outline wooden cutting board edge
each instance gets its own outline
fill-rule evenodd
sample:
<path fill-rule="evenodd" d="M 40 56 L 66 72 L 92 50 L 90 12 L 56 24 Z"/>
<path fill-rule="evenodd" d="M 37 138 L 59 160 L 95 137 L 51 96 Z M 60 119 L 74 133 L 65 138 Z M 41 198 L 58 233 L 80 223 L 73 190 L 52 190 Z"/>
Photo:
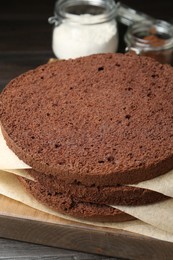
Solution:
<path fill-rule="evenodd" d="M 52 224 L 50 219 L 46 218 L 48 214 L 40 212 L 21 203 L 9 199 L 3 196 L 0 196 L 0 236 L 6 238 L 12 239 L 44 245 L 69 249 L 91 253 L 110 256 L 126 258 L 127 259 L 155 259 L 159 260 L 168 259 L 173 259 L 173 244 L 144 236 L 125 231 L 86 225 L 62 219 L 54 222 L 54 216 L 52 216 Z M 43 221 L 39 216 L 42 216 Z"/>
<path fill-rule="evenodd" d="M 104 231 L 94 227 L 93 228 L 79 227 L 66 225 L 46 223 L 44 222 L 5 216 L 0 216 L 0 236 L 3 237 L 28 242 L 45 245 L 80 251 L 97 254 L 111 256 L 120 257 L 128 259 L 172 259 L 173 255 L 173 250 L 172 243 L 162 242 L 158 240 L 148 238 L 127 232 L 119 230 L 112 232 L 109 229 Z"/>

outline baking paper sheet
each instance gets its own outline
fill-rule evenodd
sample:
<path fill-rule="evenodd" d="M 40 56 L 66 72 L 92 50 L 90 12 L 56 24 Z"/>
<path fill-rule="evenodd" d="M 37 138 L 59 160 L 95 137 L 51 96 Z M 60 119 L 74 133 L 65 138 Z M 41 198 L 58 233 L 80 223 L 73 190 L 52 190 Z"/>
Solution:
<path fill-rule="evenodd" d="M 169 232 L 163 231 L 158 228 L 154 227 L 139 220 L 129 221 L 121 223 L 108 223 L 94 222 L 85 221 L 64 215 L 52 210 L 38 202 L 28 193 L 26 191 L 20 183 L 15 175 L 5 172 L 1 171 L 0 176 L 0 194 L 20 202 L 31 207 L 39 210 L 46 213 L 65 219 L 77 222 L 82 224 L 82 223 L 96 226 L 107 227 L 118 229 L 122 229 L 123 230 L 148 236 L 154 238 L 171 242 L 173 242 L 173 235 Z"/>
<path fill-rule="evenodd" d="M 15 155 L 8 147 L 5 140 L 4 140 L 1 129 L 0 127 L 0 169 L 21 169 L 32 168 L 26 164 Z"/>
<path fill-rule="evenodd" d="M 3 172 L 9 172 L 7 173 L 15 174 L 15 175 L 23 177 L 29 180 L 35 181 L 35 179 L 30 175 L 28 173 L 25 169 L 6 169 L 4 170 L 2 169 Z M 0 175 L 1 173 L 1 168 L 0 170 Z"/>
<path fill-rule="evenodd" d="M 111 206 L 122 211 L 139 219 L 146 223 L 147 223 L 157 228 L 173 233 L 173 198 L 160 202 L 148 205 L 138 206 L 125 206 L 115 205 Z"/>
<path fill-rule="evenodd" d="M 173 170 L 171 170 L 171 171 L 163 175 L 150 180 L 141 182 L 137 184 L 131 185 L 127 185 L 130 186 L 136 187 L 143 188 L 151 190 L 156 191 L 165 195 L 169 197 L 173 197 Z"/>

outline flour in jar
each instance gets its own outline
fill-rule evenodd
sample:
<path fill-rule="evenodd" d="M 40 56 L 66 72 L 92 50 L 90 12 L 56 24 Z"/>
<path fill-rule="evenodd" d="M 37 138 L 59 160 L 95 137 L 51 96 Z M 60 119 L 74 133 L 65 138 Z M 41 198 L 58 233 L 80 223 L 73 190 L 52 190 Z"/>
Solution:
<path fill-rule="evenodd" d="M 108 21 L 100 22 L 98 23 L 99 19 L 99 15 L 82 14 L 84 15 L 69 15 L 74 19 L 67 19 L 63 21 L 57 26 L 54 28 L 53 35 L 53 49 L 54 53 L 58 58 L 62 59 L 75 58 L 92 54 L 98 53 L 102 53 L 117 52 L 118 42 L 117 24 L 115 19 Z"/>

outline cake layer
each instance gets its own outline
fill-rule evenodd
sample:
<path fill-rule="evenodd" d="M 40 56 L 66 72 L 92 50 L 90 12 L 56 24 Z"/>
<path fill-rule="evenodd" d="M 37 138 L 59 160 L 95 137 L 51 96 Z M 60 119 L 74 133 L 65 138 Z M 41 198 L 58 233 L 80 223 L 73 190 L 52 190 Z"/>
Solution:
<path fill-rule="evenodd" d="M 109 204 L 120 205 L 141 205 L 148 204 L 156 202 L 161 201 L 168 198 L 166 196 L 157 192 L 146 189 L 139 188 L 135 187 L 123 186 L 108 186 L 102 187 L 94 185 L 90 186 L 86 186 L 77 181 L 72 183 L 66 182 L 63 180 L 61 180 L 52 175 L 48 175 L 37 172 L 33 170 L 26 170 L 32 178 L 33 177 L 40 187 L 44 187 L 48 192 L 62 193 L 66 196 L 70 196 L 75 202 L 86 202 L 93 203 L 111 205 Z"/>
<path fill-rule="evenodd" d="M 135 218 L 114 208 L 105 205 L 101 205 L 93 203 L 77 202 L 73 201 L 72 197 L 62 193 L 55 192 L 51 192 L 47 190 L 42 186 L 39 183 L 28 180 L 22 177 L 18 177 L 18 178 L 24 186 L 29 192 L 31 194 L 39 201 L 45 205 L 48 206 L 54 210 L 56 210 L 61 213 L 65 214 L 82 219 L 85 219 L 93 221 L 112 222 L 121 222 L 125 221 L 132 220 Z"/>
<path fill-rule="evenodd" d="M 162 65 L 147 57 L 139 57 L 135 55 L 111 54 L 100 54 L 74 60 L 60 61 L 45 65 L 24 74 L 10 82 L 1 95 L 1 106 L 0 117 L 3 134 L 10 148 L 26 163 L 37 171 L 47 174 L 52 174 L 63 180 L 73 182 L 77 181 L 87 186 L 109 186 L 121 184 L 130 184 L 153 178 L 167 172 L 173 168 L 173 100 L 173 69 L 167 65 Z"/>

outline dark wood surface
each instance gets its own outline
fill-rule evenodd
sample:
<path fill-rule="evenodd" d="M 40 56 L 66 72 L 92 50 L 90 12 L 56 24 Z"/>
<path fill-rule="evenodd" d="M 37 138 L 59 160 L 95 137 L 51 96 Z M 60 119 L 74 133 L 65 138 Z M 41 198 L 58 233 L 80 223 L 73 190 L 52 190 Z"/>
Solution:
<path fill-rule="evenodd" d="M 46 63 L 49 58 L 54 56 L 51 49 L 51 39 L 52 29 L 47 20 L 53 13 L 54 0 L 32 0 L 28 1 L 16 0 L 2 0 L 0 10 L 0 89 L 2 89 L 11 79 L 20 74 L 41 64 Z M 62 259 L 66 260 L 93 259 L 115 259 L 117 258 L 112 258 L 93 255 L 61 249 L 29 244 L 5 239 L 0 239 L 0 259 Z M 141 11 L 149 14 L 157 18 L 167 20 L 173 22 L 173 1 L 171 0 L 158 1 L 144 0 L 136 1 L 138 0 L 124 0 L 122 2 Z M 123 49 L 122 35 L 126 29 L 120 26 L 121 31 L 120 36 L 121 37 L 119 50 L 122 51 Z"/>
<path fill-rule="evenodd" d="M 85 260 L 107 260 L 115 259 L 117 258 L 102 257 L 100 256 L 83 253 L 73 251 L 50 247 L 37 245 L 11 240 L 4 239 L 0 239 L 0 259 L 16 259 L 35 260 L 39 259 L 48 260 L 78 260 L 82 259 Z"/>

